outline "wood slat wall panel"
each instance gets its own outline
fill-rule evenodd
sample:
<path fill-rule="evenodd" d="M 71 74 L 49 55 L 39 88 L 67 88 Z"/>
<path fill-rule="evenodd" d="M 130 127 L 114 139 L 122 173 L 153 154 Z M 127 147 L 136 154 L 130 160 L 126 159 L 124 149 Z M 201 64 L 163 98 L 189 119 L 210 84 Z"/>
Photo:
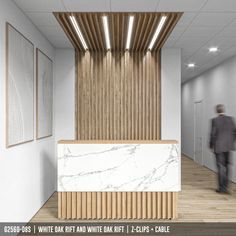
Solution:
<path fill-rule="evenodd" d="M 178 205 L 177 204 L 178 196 L 178 192 L 170 192 L 166 193 L 162 192 L 141 192 L 105 192 L 101 193 L 92 192 L 94 193 L 68 192 L 66 193 L 62 192 L 58 192 L 58 199 L 60 199 L 58 203 L 59 210 L 58 211 L 58 218 L 65 219 L 135 219 L 173 219 L 178 217 L 177 210 Z"/>
<path fill-rule="evenodd" d="M 101 139 L 111 140 L 127 139 L 136 140 L 140 139 L 155 140 L 159 140 L 159 115 L 160 111 L 159 78 L 157 69 L 159 61 L 159 53 L 131 53 L 127 52 L 123 53 L 114 53 L 109 52 L 105 55 L 102 53 L 91 53 L 87 52 L 84 54 L 80 54 L 78 70 L 80 70 L 78 78 L 78 111 L 82 111 L 78 117 L 78 138 L 82 140 Z"/>
<path fill-rule="evenodd" d="M 76 86 L 77 90 L 76 101 L 76 137 L 80 140 L 158 140 L 160 132 L 160 87 L 161 83 L 160 76 L 160 49 L 183 13 L 165 13 L 168 17 L 165 26 L 153 48 L 153 53 L 146 51 L 154 33 L 162 13 L 63 13 L 54 13 L 76 50 L 76 69 L 77 77 Z M 70 219 L 160 219 L 177 218 L 177 193 L 145 192 L 99 193 L 69 192 L 67 193 L 58 193 L 58 217 Z M 85 52 L 78 37 L 69 20 L 71 14 L 75 16 L 90 50 Z M 101 16 L 108 15 L 112 51 L 107 52 Z M 128 26 L 128 18 L 131 14 L 135 16 L 130 52 L 124 52 L 126 44 L 126 38 Z"/>
<path fill-rule="evenodd" d="M 148 47 L 154 34 L 162 15 L 166 15 L 167 19 L 164 27 L 159 36 L 157 41 L 154 46 L 153 51 L 157 51 L 161 49 L 162 46 L 178 21 L 182 14 L 178 12 L 172 13 L 153 13 L 149 12 L 135 13 L 113 13 L 109 12 L 105 13 L 77 13 L 79 12 L 70 13 L 58 12 L 54 14 L 62 26 L 65 32 L 75 48 L 80 51 L 84 51 L 83 47 L 69 19 L 69 16 L 74 15 L 76 19 L 90 51 L 106 51 L 106 46 L 102 18 L 104 15 L 108 16 L 109 32 L 112 51 L 125 51 L 129 17 L 130 15 L 134 16 L 134 20 L 133 31 L 131 41 L 131 51 L 139 52 L 148 50 Z"/>
<path fill-rule="evenodd" d="M 76 53 L 77 57 L 76 62 L 78 74 L 77 83 L 77 118 L 77 136 L 79 140 L 159 140 L 160 136 L 160 52 L 108 52 L 96 52 Z M 146 192 L 83 192 L 69 193 L 59 193 L 58 218 L 75 219 L 168 219 L 177 217 L 177 193 L 171 192 L 166 193 Z"/>

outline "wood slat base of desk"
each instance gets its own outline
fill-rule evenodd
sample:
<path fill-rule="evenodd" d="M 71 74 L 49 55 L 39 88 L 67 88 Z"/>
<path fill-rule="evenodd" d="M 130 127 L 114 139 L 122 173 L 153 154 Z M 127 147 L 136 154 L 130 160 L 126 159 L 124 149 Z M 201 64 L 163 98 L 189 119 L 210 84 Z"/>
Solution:
<path fill-rule="evenodd" d="M 178 214 L 177 212 L 178 192 L 58 192 L 58 218 L 63 219 L 79 219 L 83 220 L 92 219 L 105 219 L 103 220 L 112 219 L 172 219 L 177 218 Z"/>

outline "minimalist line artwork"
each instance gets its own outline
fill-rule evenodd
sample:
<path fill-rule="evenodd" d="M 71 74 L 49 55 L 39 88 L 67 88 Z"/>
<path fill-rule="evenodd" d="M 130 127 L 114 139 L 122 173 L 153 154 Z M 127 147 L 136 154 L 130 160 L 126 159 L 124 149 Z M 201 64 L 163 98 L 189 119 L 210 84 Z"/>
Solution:
<path fill-rule="evenodd" d="M 12 26 L 8 23 L 6 23 L 6 146 L 9 147 L 31 141 L 34 139 L 34 46 L 28 39 Z"/>
<path fill-rule="evenodd" d="M 36 84 L 36 98 L 37 96 L 36 117 L 37 121 L 36 122 L 36 135 L 37 139 L 48 137 L 52 135 L 52 131 L 53 123 L 52 125 L 53 95 L 53 69 L 52 60 L 41 51 L 38 48 L 36 51 L 36 59 L 37 63 L 36 72 L 36 79 L 37 83 Z"/>

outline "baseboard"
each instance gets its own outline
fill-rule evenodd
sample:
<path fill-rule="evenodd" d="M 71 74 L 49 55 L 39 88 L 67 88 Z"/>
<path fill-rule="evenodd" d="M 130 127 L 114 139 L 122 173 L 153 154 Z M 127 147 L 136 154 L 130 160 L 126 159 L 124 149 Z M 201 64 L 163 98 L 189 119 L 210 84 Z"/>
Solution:
<path fill-rule="evenodd" d="M 183 152 L 182 151 L 182 155 L 183 155 L 192 160 L 193 160 L 195 159 L 191 157 L 187 154 Z"/>

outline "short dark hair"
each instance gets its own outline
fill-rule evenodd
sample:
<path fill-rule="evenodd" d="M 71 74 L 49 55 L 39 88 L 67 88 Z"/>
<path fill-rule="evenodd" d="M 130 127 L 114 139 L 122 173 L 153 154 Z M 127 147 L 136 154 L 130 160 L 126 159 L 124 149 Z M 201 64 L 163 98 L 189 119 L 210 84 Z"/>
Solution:
<path fill-rule="evenodd" d="M 225 106 L 223 104 L 219 104 L 217 105 L 216 106 L 216 111 L 219 115 L 219 113 L 224 113 L 225 111 Z"/>

